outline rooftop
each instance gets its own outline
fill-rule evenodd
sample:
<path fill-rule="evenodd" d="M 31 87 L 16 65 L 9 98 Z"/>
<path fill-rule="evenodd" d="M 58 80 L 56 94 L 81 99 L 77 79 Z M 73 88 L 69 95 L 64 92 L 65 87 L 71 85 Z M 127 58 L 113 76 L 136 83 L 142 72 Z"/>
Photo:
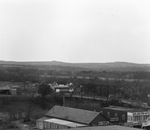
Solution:
<path fill-rule="evenodd" d="M 57 106 L 55 106 L 45 114 L 45 116 L 49 116 L 50 117 L 62 119 L 75 122 L 86 124 L 88 124 L 92 121 L 99 115 L 101 115 L 104 120 L 106 120 L 99 112 L 95 112 L 86 110 L 79 109 L 67 107 Z"/>
<path fill-rule="evenodd" d="M 71 127 L 81 127 L 86 126 L 86 125 L 72 122 L 64 120 L 53 118 L 45 120 L 47 122 L 51 122 L 57 124 L 59 124 Z"/>
<path fill-rule="evenodd" d="M 111 106 L 107 107 L 103 107 L 107 109 L 108 109 L 121 111 L 132 112 L 143 112 L 143 110 L 141 109 L 136 109 L 123 107 L 114 106 Z"/>

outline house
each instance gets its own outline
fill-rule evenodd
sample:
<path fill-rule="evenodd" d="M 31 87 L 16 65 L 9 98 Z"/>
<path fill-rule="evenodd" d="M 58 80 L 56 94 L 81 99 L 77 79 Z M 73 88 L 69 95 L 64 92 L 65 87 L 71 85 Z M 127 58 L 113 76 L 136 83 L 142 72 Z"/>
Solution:
<path fill-rule="evenodd" d="M 0 94 L 10 94 L 10 92 L 11 88 L 9 86 L 3 85 L 5 86 L 0 86 Z"/>
<path fill-rule="evenodd" d="M 41 129 L 52 128 L 62 128 L 60 129 L 69 128 L 81 127 L 90 126 L 107 125 L 109 124 L 109 122 L 101 113 L 97 112 L 90 111 L 86 110 L 79 109 L 67 107 L 58 106 L 56 105 L 45 114 L 45 117 L 41 118 L 36 121 L 36 124 L 37 128 Z"/>
<path fill-rule="evenodd" d="M 3 83 L 3 85 L 1 82 L 0 87 L 0 94 L 7 94 L 18 95 L 16 94 L 20 95 L 21 93 L 21 89 L 19 85 L 13 85 L 6 82 L 7 83 Z"/>
<path fill-rule="evenodd" d="M 54 91 L 57 93 L 62 92 L 69 93 L 73 91 L 74 89 L 72 86 L 74 85 L 72 83 L 64 85 L 65 84 L 57 84 L 55 81 L 53 84 L 49 84 L 50 86 L 53 90 Z"/>

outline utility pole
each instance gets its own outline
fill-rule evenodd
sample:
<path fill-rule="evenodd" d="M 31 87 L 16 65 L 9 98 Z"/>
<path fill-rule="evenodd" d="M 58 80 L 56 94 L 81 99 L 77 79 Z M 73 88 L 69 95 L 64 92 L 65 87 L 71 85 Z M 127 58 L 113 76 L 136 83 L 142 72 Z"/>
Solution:
<path fill-rule="evenodd" d="M 65 108 L 65 97 L 64 93 L 62 94 L 63 100 L 63 105 Z"/>
<path fill-rule="evenodd" d="M 109 93 L 109 89 L 107 84 L 107 100 L 108 102 Z"/>

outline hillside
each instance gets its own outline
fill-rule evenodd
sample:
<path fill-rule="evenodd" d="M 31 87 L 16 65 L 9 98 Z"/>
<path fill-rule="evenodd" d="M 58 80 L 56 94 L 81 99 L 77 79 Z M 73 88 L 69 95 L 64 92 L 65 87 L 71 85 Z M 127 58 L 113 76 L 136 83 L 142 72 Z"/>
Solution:
<path fill-rule="evenodd" d="M 150 72 L 150 64 L 139 64 L 124 62 L 117 62 L 101 63 L 70 63 L 55 61 L 39 62 L 22 62 L 6 61 L 0 61 L 0 65 L 13 66 L 11 65 L 16 66 L 22 65 L 39 66 L 45 66 L 47 68 L 58 69 L 63 68 L 61 69 L 65 68 L 65 70 L 67 69 L 71 70 L 69 69 L 77 70 L 75 69 L 80 70 L 85 70 L 102 71 L 124 71 L 122 72 L 126 71 L 129 72 L 127 71 L 136 72 L 134 71 L 141 72 Z"/>

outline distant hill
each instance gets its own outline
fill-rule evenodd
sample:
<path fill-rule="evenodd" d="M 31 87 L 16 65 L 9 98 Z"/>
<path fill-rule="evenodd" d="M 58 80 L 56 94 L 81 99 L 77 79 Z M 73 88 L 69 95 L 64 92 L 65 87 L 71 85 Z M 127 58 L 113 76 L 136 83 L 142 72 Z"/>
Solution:
<path fill-rule="evenodd" d="M 82 70 L 82 69 L 85 70 L 102 71 L 129 71 L 134 72 L 132 71 L 136 72 L 134 71 L 140 72 L 144 71 L 146 72 L 150 72 L 150 64 L 140 64 L 124 62 L 117 62 L 101 63 L 71 63 L 56 61 L 51 61 L 39 62 L 41 61 L 33 62 L 23 62 L 7 61 L 0 61 L 0 65 L 10 65 L 8 66 L 15 65 L 23 65 L 40 66 L 53 67 L 57 69 L 62 68 L 60 67 L 67 69 L 67 68 L 69 69 L 70 68 Z"/>

